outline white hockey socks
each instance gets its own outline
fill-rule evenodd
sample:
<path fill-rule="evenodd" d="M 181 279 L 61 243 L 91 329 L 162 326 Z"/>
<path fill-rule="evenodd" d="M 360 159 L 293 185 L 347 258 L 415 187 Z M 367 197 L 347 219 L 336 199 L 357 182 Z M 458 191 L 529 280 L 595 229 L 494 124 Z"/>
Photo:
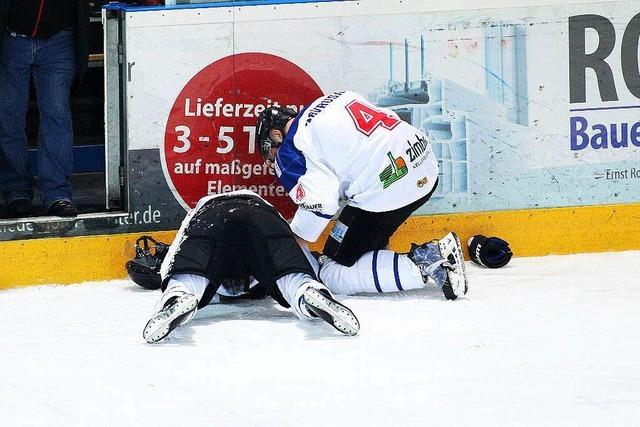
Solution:
<path fill-rule="evenodd" d="M 190 274 L 179 274 L 171 277 L 165 291 L 155 307 L 155 314 L 153 314 L 143 329 L 143 338 L 149 343 L 154 343 L 162 340 L 176 328 L 186 324 L 195 316 L 198 304 L 204 293 L 209 282 L 209 280 L 203 277 Z"/>
<path fill-rule="evenodd" d="M 176 274 L 171 276 L 168 283 L 162 299 L 167 300 L 166 294 L 180 291 L 192 294 L 200 301 L 209 283 L 208 279 L 202 276 L 191 274 Z"/>
<path fill-rule="evenodd" d="M 328 258 L 321 267 L 320 279 L 334 294 L 349 295 L 360 293 L 374 293 L 393 292 L 423 288 L 425 284 L 419 269 L 406 255 L 387 250 L 377 250 L 365 253 L 352 267 L 343 266 Z"/>
<path fill-rule="evenodd" d="M 327 289 L 324 285 L 320 284 L 307 274 L 301 273 L 294 273 L 285 276 L 277 280 L 278 287 L 285 299 L 290 305 L 293 312 L 301 319 L 307 319 L 315 317 L 307 310 L 301 297 L 305 290 L 310 287 L 313 287 L 317 289 Z"/>
<path fill-rule="evenodd" d="M 157 302 L 154 308 L 154 312 L 158 312 L 162 310 L 166 302 L 171 298 L 175 296 L 180 296 L 184 294 L 190 294 L 195 296 L 198 301 L 200 301 L 209 283 L 208 279 L 204 277 L 192 274 L 175 274 L 170 277 L 167 287 L 160 298 Z"/>

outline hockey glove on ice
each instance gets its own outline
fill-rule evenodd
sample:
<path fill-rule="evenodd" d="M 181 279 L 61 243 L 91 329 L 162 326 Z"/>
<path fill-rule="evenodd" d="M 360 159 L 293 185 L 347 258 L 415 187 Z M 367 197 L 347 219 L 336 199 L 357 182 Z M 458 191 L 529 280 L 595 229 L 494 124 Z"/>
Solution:
<path fill-rule="evenodd" d="M 478 264 L 488 268 L 499 268 L 504 266 L 509 262 L 513 255 L 508 243 L 505 241 L 497 237 L 490 237 L 488 238 L 482 235 L 477 235 L 470 238 L 468 242 L 469 249 L 469 253 L 471 260 Z"/>

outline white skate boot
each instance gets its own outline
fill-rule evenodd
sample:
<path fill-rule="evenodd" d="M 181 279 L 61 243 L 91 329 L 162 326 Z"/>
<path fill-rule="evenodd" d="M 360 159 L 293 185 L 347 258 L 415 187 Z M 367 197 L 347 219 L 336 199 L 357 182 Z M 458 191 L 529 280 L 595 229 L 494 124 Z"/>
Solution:
<path fill-rule="evenodd" d="M 311 316 L 320 318 L 331 325 L 343 334 L 352 336 L 358 333 L 360 326 L 358 320 L 353 312 L 347 307 L 336 300 L 327 288 L 317 288 L 309 285 L 303 292 L 301 298 L 304 305 Z"/>
<path fill-rule="evenodd" d="M 143 331 L 143 338 L 149 343 L 155 343 L 165 338 L 172 330 L 189 322 L 196 313 L 198 304 L 198 299 L 192 294 L 180 291 L 178 291 L 166 296 L 166 300 L 162 305 L 162 309 L 150 318 Z"/>

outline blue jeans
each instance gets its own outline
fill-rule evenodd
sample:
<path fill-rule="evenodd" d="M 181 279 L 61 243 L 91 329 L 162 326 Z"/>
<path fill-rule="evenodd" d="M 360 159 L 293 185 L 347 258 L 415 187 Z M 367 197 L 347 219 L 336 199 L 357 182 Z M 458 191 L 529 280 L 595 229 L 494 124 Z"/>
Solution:
<path fill-rule="evenodd" d="M 33 78 L 40 116 L 40 125 L 38 135 L 38 185 L 43 204 L 47 209 L 57 200 L 72 200 L 72 187 L 70 179 L 73 169 L 73 131 L 70 104 L 70 90 L 76 71 L 74 36 L 73 31 L 62 31 L 47 40 L 35 39 L 6 32 L 0 52 L 0 187 L 6 203 L 19 199 L 33 199 L 29 173 L 26 128 L 26 116 L 28 105 L 30 79 Z"/>

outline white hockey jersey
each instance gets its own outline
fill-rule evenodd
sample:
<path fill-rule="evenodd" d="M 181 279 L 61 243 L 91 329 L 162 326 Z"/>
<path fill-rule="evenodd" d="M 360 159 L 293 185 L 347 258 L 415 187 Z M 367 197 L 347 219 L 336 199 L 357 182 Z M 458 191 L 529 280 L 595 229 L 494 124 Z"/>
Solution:
<path fill-rule="evenodd" d="M 367 211 L 380 212 L 393 210 L 407 205 L 427 195 L 432 189 L 438 178 L 438 165 L 427 136 L 418 129 L 401 120 L 393 110 L 374 106 L 358 93 L 345 91 L 331 94 L 318 99 L 302 111 L 294 120 L 277 154 L 275 168 L 280 181 L 299 208 L 290 224 L 294 233 L 308 241 L 316 241 L 332 217 L 338 212 L 340 201 Z"/>

